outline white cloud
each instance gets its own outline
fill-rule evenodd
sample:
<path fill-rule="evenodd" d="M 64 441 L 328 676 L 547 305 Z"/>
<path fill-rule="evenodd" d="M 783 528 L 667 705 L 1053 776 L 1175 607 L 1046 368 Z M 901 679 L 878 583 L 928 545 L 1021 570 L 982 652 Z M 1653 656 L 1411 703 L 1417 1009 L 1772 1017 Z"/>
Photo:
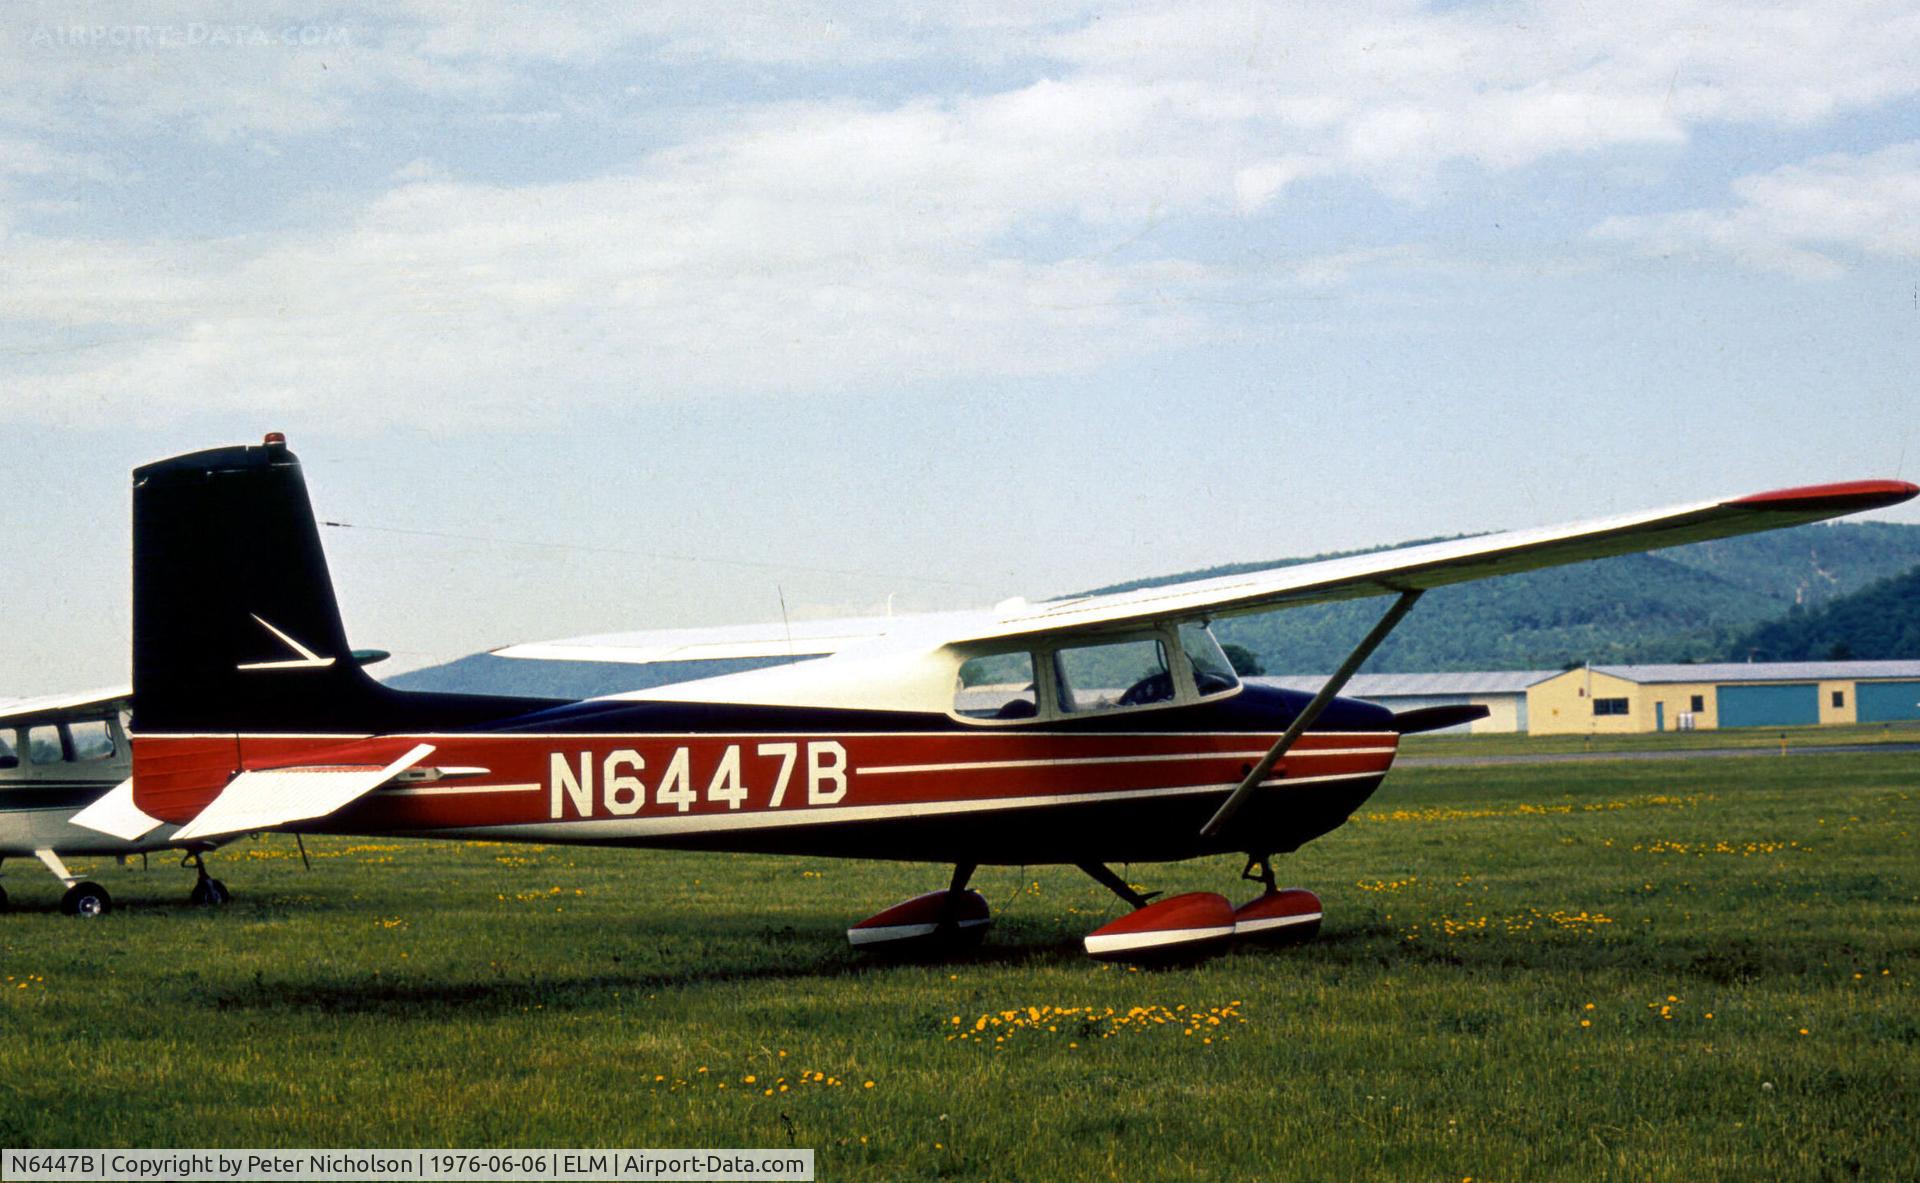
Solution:
<path fill-rule="evenodd" d="M 1193 194 L 1154 173 L 1179 174 L 1181 160 L 1115 155 L 1135 114 L 1065 108 L 1057 116 L 1085 146 L 1074 156 L 1036 132 L 1051 109 L 1044 90 L 958 105 L 865 111 L 834 105 L 768 111 L 723 134 L 661 152 L 625 176 L 512 189 L 434 180 L 418 167 L 346 226 L 311 237 L 287 234 L 165 247 L 44 241 L 17 234 L 7 244 L 14 281 L 0 291 L 0 316 L 62 338 L 74 326 L 111 330 L 112 345 L 42 353 L 8 400 L 43 417 L 96 412 L 104 401 L 124 415 L 147 418 L 218 406 L 319 405 L 381 417 L 513 417 L 529 397 L 586 402 L 741 391 L 893 389 L 925 381 L 1081 369 L 1205 336 L 1209 326 L 1183 301 L 1220 281 L 1209 269 L 1186 262 L 1026 257 L 1001 241 L 1024 220 L 1074 208 L 1091 220 L 1116 219 Z"/>
<path fill-rule="evenodd" d="M 1634 243 L 1643 253 L 1663 256 L 1724 257 L 1755 268 L 1781 271 L 1812 278 L 1831 278 L 1844 272 L 1855 255 L 1920 260 L 1920 142 L 1909 142 L 1864 155 L 1836 154 L 1738 179 L 1732 186 L 1735 204 L 1652 216 L 1611 218 L 1594 229 L 1597 237 Z"/>
<path fill-rule="evenodd" d="M 148 417 L 267 400 L 427 418 L 512 414 L 530 389 L 556 400 L 610 400 L 734 391 L 885 390 L 931 380 L 1079 370 L 1232 331 L 1228 285 L 1337 283 L 1360 267 L 1435 265 L 1433 253 L 1364 243 L 1253 279 L 1156 241 L 1153 229 L 1273 215 L 1303 183 L 1352 177 L 1408 201 L 1424 201 L 1444 166 L 1505 170 L 1627 147 L 1671 151 L 1705 122 L 1796 125 L 1916 94 L 1920 19 L 1882 4 L 1586 6 L 1560 2 L 1437 11 L 1403 0 L 1337 7 L 1148 2 L 1046 10 L 991 6 L 541 6 L 503 2 L 350 12 L 340 40 L 301 7 L 211 9 L 205 4 L 19 9 L 0 65 L 0 128 L 15 127 L 14 171 L 109 182 L 113 137 L 172 131 L 274 144 L 329 130 L 372 139 L 399 99 L 451 120 L 538 121 L 557 138 L 580 133 L 567 90 L 649 61 L 785 68 L 842 97 L 885 74 L 885 101 L 844 97 L 676 110 L 678 138 L 589 178 L 500 187 L 427 158 L 403 166 L 380 192 L 345 199 L 302 177 L 339 212 L 330 226 L 208 241 L 68 241 L 12 230 L 0 311 L 9 340 L 39 334 L 46 347 L 15 352 L 9 406 L 48 416 L 107 409 Z M 1884 253 L 1901 249 L 1895 180 L 1848 211 L 1821 166 L 1757 179 L 1737 209 L 1610 225 L 1606 234 L 1707 242 L 1806 270 L 1837 266 L 1821 243 Z M 86 43 L 32 45 L 38 22 L 104 27 L 244 27 L 268 30 L 264 44 L 139 50 Z M 93 134 L 86 154 L 50 147 L 81 123 Z M 43 208 L 21 199 L 0 230 Z M 910 72 L 847 70 L 907 60 Z M 1844 234 L 1790 229 L 1839 220 Z M 314 26 L 321 45 L 283 34 Z"/>

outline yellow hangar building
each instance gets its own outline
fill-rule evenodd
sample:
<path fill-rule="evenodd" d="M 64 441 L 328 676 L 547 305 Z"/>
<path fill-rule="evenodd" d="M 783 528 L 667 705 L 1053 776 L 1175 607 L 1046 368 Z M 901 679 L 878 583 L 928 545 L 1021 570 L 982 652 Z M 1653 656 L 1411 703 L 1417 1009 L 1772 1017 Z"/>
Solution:
<path fill-rule="evenodd" d="M 1558 673 L 1528 686 L 1528 729 L 1532 734 L 1615 733 L 1748 727 L 1798 726 L 1920 720 L 1920 661 L 1610 665 L 1582 667 Z"/>
<path fill-rule="evenodd" d="M 1608 665 L 1559 670 L 1357 675 L 1344 692 L 1397 711 L 1430 706 L 1475 704 L 1488 706 L 1489 717 L 1453 731 L 1547 734 L 1604 734 L 1725 728 L 1920 721 L 1920 661 L 1852 661 L 1834 662 Z M 1319 690 L 1326 677 L 1285 676 L 1253 679 L 1271 685 L 1308 692 Z"/>

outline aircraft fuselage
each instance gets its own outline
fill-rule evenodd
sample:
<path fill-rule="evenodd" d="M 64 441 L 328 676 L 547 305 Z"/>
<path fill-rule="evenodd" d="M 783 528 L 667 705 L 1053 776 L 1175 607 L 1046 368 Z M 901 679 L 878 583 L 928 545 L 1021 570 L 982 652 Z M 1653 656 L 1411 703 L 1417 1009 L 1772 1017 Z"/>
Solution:
<path fill-rule="evenodd" d="M 1339 825 L 1381 783 L 1398 747 L 1390 713 L 1365 702 L 1337 700 L 1288 754 L 1226 834 L 1202 840 L 1200 828 L 1305 703 L 1307 695 L 1247 685 L 1224 701 L 1026 725 L 979 726 L 942 715 L 590 700 L 471 730 L 420 731 L 376 736 L 135 734 L 134 752 L 143 808 L 166 820 L 192 819 L 237 772 L 331 765 L 380 765 L 420 743 L 433 746 L 420 768 L 319 822 L 293 826 L 311 832 L 425 836 L 985 863 L 1174 860 L 1210 853 L 1291 850 Z"/>

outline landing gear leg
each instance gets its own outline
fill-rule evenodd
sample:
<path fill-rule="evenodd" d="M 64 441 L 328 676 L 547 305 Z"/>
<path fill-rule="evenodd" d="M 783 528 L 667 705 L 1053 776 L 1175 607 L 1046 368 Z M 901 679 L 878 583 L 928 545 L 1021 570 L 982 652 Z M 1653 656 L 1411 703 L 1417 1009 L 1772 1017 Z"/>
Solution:
<path fill-rule="evenodd" d="M 60 905 L 63 914 L 88 918 L 106 914 L 112 906 L 110 897 L 104 888 L 93 882 L 80 880 L 71 874 L 64 863 L 52 849 L 36 849 L 35 855 L 67 888 Z"/>
<path fill-rule="evenodd" d="M 1272 867 L 1270 855 L 1256 855 L 1249 853 L 1246 866 L 1241 873 L 1241 879 L 1262 883 L 1267 893 L 1271 893 L 1277 890 L 1276 876 Z"/>
<path fill-rule="evenodd" d="M 195 850 L 182 859 L 182 865 L 193 865 L 197 875 L 196 882 L 189 895 L 189 903 L 196 906 L 219 906 L 228 903 L 231 897 L 223 882 L 210 876 L 205 868 L 203 852 Z"/>
<path fill-rule="evenodd" d="M 961 913 L 962 893 L 966 891 L 971 876 L 977 868 L 976 863 L 958 863 L 955 867 L 942 911 L 940 926 L 949 936 L 957 931 Z"/>
<path fill-rule="evenodd" d="M 1127 882 L 1102 863 L 1081 863 L 1076 866 L 1082 871 L 1113 892 L 1133 909 L 1145 907 L 1159 892 L 1140 893 L 1134 890 Z"/>

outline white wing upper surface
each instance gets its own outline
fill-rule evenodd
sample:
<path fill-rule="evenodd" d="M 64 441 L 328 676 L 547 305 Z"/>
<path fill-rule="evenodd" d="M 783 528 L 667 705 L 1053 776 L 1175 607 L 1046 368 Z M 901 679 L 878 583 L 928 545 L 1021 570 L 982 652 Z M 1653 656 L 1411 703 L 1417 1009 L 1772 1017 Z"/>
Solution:
<path fill-rule="evenodd" d="M 93 690 L 30 698 L 0 699 L 0 724 L 24 722 L 55 722 L 73 718 L 97 717 L 128 706 L 133 692 L 127 685 Z"/>
<path fill-rule="evenodd" d="M 887 635 L 893 620 L 883 617 L 764 623 L 760 624 L 606 634 L 555 641 L 517 644 L 493 651 L 496 656 L 546 660 L 644 664 L 765 658 L 822 656 Z"/>
<path fill-rule="evenodd" d="M 1920 487 L 1897 481 L 1864 481 L 1782 490 L 1558 526 L 1499 533 L 1114 594 L 1046 602 L 1001 615 L 997 626 L 963 641 L 1125 625 L 1153 620 L 1232 616 L 1285 607 L 1422 590 L 1479 579 L 1797 525 L 1905 501 L 1920 491 Z"/>
<path fill-rule="evenodd" d="M 989 611 L 796 623 L 738 627 L 622 634 L 513 646 L 498 655 L 558 660 L 652 662 L 742 657 L 823 656 L 863 649 L 975 644 L 1036 635 L 1115 630 L 1155 621 L 1218 618 L 1287 607 L 1429 589 L 1472 580 L 1791 526 L 1903 502 L 1920 492 L 1920 487 L 1900 481 L 1877 480 L 1794 488 L 1557 526 L 1506 532 L 1110 594 L 1031 603 L 1016 599 Z"/>

